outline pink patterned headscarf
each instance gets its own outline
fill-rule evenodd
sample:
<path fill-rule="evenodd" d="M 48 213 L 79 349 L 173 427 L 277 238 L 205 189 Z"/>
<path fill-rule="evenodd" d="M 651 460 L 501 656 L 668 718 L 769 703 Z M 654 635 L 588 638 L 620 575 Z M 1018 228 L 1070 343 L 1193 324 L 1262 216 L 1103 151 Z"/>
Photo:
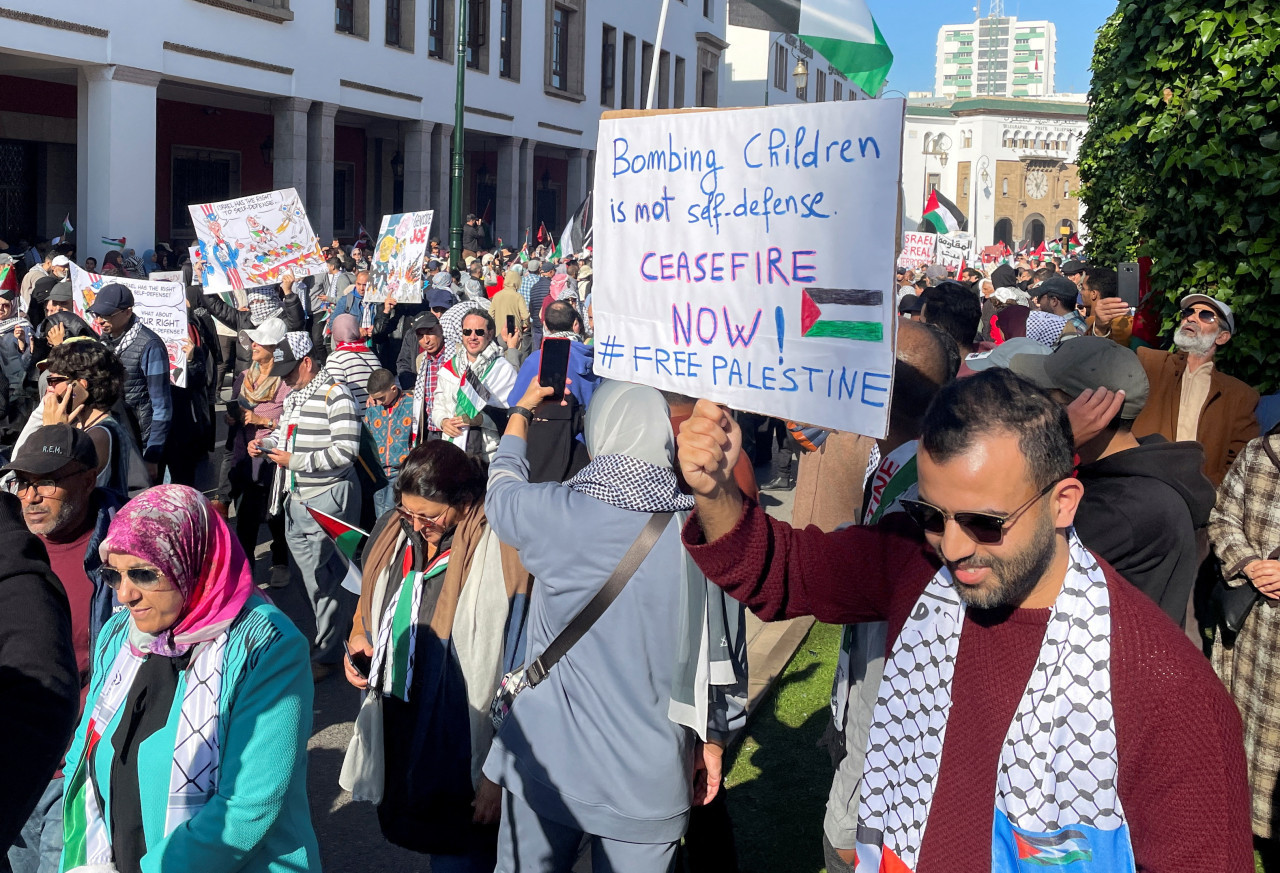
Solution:
<path fill-rule="evenodd" d="M 136 650 L 167 656 L 183 654 L 194 645 L 215 639 L 238 615 L 254 590 L 251 567 L 237 539 L 201 492 L 183 485 L 161 485 L 150 488 L 128 502 L 116 515 L 99 550 L 104 562 L 109 553 L 130 555 L 153 564 L 180 590 L 184 599 L 183 611 L 175 625 L 155 638 L 132 629 L 129 640 Z"/>

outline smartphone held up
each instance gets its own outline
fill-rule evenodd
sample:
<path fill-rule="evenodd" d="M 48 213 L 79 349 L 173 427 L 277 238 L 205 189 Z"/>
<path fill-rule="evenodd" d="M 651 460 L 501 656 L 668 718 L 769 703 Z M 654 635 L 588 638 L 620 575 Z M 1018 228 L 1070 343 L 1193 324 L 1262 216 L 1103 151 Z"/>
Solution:
<path fill-rule="evenodd" d="M 539 384 L 553 389 L 553 393 L 548 399 L 556 402 L 563 401 L 567 376 L 571 340 L 566 338 L 545 338 L 542 344 L 539 372 Z"/>

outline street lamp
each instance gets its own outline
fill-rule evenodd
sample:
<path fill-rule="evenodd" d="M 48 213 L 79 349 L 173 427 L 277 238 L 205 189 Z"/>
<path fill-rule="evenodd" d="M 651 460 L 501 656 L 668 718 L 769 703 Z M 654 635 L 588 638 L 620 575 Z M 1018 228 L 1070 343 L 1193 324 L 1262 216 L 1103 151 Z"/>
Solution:
<path fill-rule="evenodd" d="M 942 167 L 946 167 L 949 157 L 948 153 L 951 146 L 951 139 L 945 134 L 938 134 L 922 152 L 924 156 L 924 174 L 923 185 L 927 197 L 928 191 L 928 160 L 930 156 L 937 157 Z"/>
<path fill-rule="evenodd" d="M 797 64 L 791 73 L 796 85 L 797 93 L 805 90 L 808 82 L 808 70 L 807 63 L 802 59 L 798 59 Z"/>
<path fill-rule="evenodd" d="M 468 39 L 468 10 L 469 0 L 458 0 L 458 29 L 457 34 L 455 120 L 453 135 L 452 173 L 452 185 L 450 209 L 450 267 L 461 265 L 462 238 L 464 153 L 465 147 L 465 114 L 464 109 L 466 54 Z"/>
<path fill-rule="evenodd" d="M 779 39 L 787 35 L 780 33 L 771 40 L 767 51 L 766 66 L 764 81 L 764 106 L 770 106 L 770 89 L 772 84 L 771 69 L 773 50 Z M 796 85 L 797 90 L 803 91 L 807 85 L 808 77 L 808 69 L 807 62 L 799 53 L 792 49 L 791 54 L 796 58 L 797 62 L 791 73 Z"/>

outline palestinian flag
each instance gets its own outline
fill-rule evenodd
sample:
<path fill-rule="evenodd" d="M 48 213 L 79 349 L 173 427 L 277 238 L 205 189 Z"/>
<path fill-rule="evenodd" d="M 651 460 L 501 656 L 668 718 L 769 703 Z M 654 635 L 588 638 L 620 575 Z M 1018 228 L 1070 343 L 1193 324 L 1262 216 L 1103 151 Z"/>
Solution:
<path fill-rule="evenodd" d="M 62 226 L 63 235 L 69 234 L 73 232 L 74 228 L 70 222 L 69 213 L 64 218 Z"/>
<path fill-rule="evenodd" d="M 11 292 L 16 292 L 19 286 L 17 280 L 17 276 L 12 263 L 0 264 L 0 291 Z"/>
<path fill-rule="evenodd" d="M 801 292 L 801 335 L 805 337 L 826 337 L 875 342 L 883 341 L 884 335 L 882 315 L 883 305 L 883 291 L 845 289 L 805 288 Z"/>
<path fill-rule="evenodd" d="M 877 96 L 884 84 L 892 64 L 893 56 L 864 0 L 735 0 L 729 6 L 728 24 L 798 36 L 871 97 Z"/>
<path fill-rule="evenodd" d="M 935 189 L 931 193 L 924 209 L 923 221 L 931 225 L 936 233 L 944 234 L 967 229 L 967 222 L 958 207 Z"/>
<path fill-rule="evenodd" d="M 364 542 L 369 537 L 368 533 L 342 520 L 307 505 L 307 511 L 321 528 L 334 542 L 336 548 L 347 567 L 346 575 L 341 584 L 346 589 L 359 595 L 361 588 L 362 570 L 356 562 L 355 557 Z"/>
<path fill-rule="evenodd" d="M 457 395 L 456 415 L 468 418 L 473 418 L 488 404 L 492 397 L 491 393 L 474 371 L 468 367 L 461 381 Z M 448 366 L 453 366 L 451 361 Z"/>
<path fill-rule="evenodd" d="M 592 238 L 592 196 L 589 192 L 585 199 L 575 212 L 566 226 L 560 237 L 557 251 L 560 256 L 578 255 L 584 253 Z"/>
<path fill-rule="evenodd" d="M 104 236 L 101 239 L 101 244 L 105 246 L 122 250 L 126 244 L 126 237 L 116 238 L 111 238 Z"/>

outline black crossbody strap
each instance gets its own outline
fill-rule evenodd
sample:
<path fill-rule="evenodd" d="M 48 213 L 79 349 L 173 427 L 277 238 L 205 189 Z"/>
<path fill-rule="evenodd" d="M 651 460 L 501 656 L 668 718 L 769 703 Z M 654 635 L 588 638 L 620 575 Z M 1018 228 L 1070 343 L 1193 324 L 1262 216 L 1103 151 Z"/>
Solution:
<path fill-rule="evenodd" d="M 604 585 L 582 610 L 530 666 L 526 673 L 526 680 L 531 687 L 540 683 L 554 666 L 587 632 L 617 597 L 651 550 L 672 518 L 672 512 L 653 514 Z"/>

